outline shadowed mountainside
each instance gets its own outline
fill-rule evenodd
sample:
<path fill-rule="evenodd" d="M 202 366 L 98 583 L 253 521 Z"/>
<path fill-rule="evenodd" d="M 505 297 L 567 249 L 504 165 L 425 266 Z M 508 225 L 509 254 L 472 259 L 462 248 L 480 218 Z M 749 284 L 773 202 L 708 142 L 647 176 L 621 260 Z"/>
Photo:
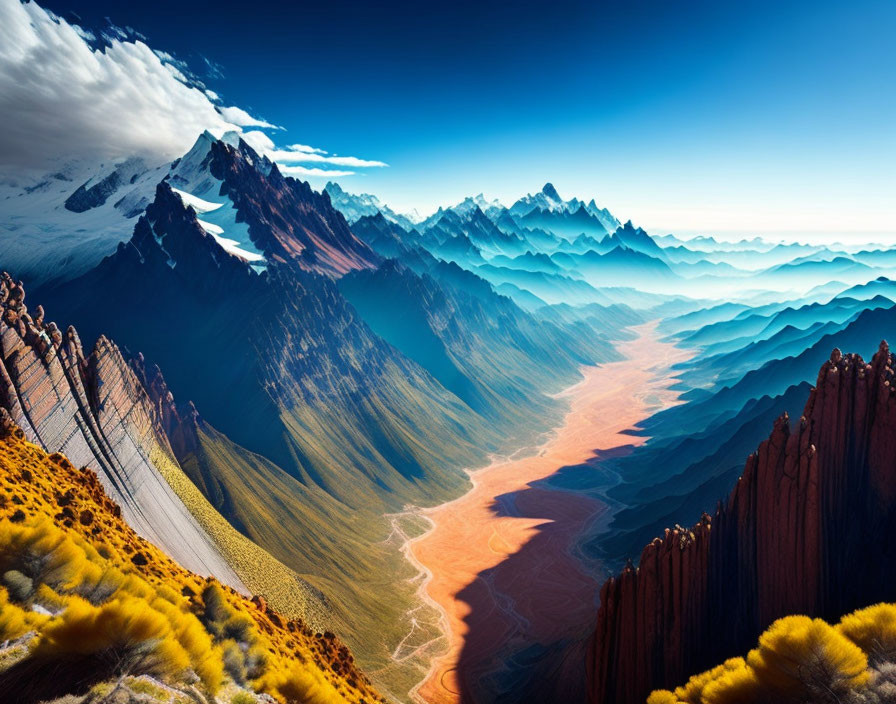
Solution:
<path fill-rule="evenodd" d="M 644 549 L 637 568 L 631 565 L 603 586 L 597 627 L 588 657 L 591 702 L 641 703 L 652 689 L 672 685 L 726 657 L 747 649 L 774 619 L 797 612 L 832 619 L 860 606 L 894 598 L 894 564 L 890 536 L 896 525 L 896 485 L 891 474 L 896 463 L 896 409 L 892 384 L 894 359 L 884 342 L 870 364 L 836 349 L 824 365 L 799 421 L 793 429 L 786 415 L 779 418 L 770 436 L 749 459 L 735 488 L 713 518 L 706 514 L 691 530 L 676 526 Z"/>

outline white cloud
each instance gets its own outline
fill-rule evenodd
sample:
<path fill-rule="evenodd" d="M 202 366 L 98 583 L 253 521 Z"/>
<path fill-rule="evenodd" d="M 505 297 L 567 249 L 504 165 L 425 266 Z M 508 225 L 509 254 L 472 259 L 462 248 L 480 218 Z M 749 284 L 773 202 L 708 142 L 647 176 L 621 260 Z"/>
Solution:
<path fill-rule="evenodd" d="M 278 164 L 278 169 L 285 175 L 290 176 L 318 178 L 337 178 L 346 176 L 355 175 L 353 171 L 331 169 L 307 168 L 299 166 L 286 166 Z"/>
<path fill-rule="evenodd" d="M 43 169 L 61 158 L 69 159 L 88 156 L 98 160 L 135 155 L 157 158 L 159 162 L 182 155 L 205 128 L 219 135 L 239 127 L 223 118 L 202 91 L 183 82 L 172 73 L 173 64 L 166 65 L 144 42 L 113 38 L 103 50 L 91 47 L 85 33 L 33 3 L 22 4 L 19 0 L 0 0 L 0 113 L 4 118 L 0 131 L 0 170 Z"/>
<path fill-rule="evenodd" d="M 329 155 L 321 150 L 307 151 L 301 151 L 290 148 L 276 150 L 268 154 L 268 157 L 277 162 L 292 163 L 319 163 L 345 167 L 358 168 L 385 167 L 389 165 L 383 161 L 367 160 L 349 156 L 345 157 L 333 155 Z"/>
<path fill-rule="evenodd" d="M 252 131 L 246 132 L 241 135 L 244 141 L 257 152 L 261 154 L 268 154 L 275 149 L 275 145 L 268 135 L 260 131 Z"/>
<path fill-rule="evenodd" d="M 285 148 L 289 149 L 289 150 L 308 153 L 327 154 L 328 152 L 324 150 L 306 145 L 300 144 L 292 144 Z"/>
<path fill-rule="evenodd" d="M 93 162 L 139 155 L 159 164 L 183 155 L 205 129 L 220 137 L 227 131 L 237 131 L 249 145 L 272 160 L 285 163 L 281 171 L 292 176 L 337 178 L 355 173 L 350 169 L 386 166 L 384 162 L 329 155 L 325 150 L 300 144 L 279 149 L 261 129 L 282 129 L 235 106 L 219 107 L 220 95 L 206 88 L 184 62 L 168 52 L 152 50 L 135 31 L 110 25 L 102 35 L 107 44 L 97 48 L 95 34 L 71 24 L 33 2 L 23 4 L 20 0 L 0 0 L 0 163 L 0 180 L 38 174 L 69 160 L 83 158 Z M 203 56 L 208 75 L 221 75 L 221 67 Z M 332 169 L 300 166 L 303 162 L 340 167 Z"/>
<path fill-rule="evenodd" d="M 238 107 L 233 106 L 219 108 L 219 111 L 226 121 L 242 127 L 255 127 L 275 129 L 283 129 L 283 128 L 253 117 L 248 112 Z"/>

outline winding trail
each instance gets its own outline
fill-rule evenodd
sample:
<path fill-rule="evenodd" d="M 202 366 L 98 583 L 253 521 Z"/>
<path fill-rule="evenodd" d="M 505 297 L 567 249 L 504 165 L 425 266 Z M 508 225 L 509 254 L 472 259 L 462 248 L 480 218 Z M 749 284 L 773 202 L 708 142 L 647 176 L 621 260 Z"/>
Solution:
<path fill-rule="evenodd" d="M 638 338 L 619 345 L 628 359 L 583 370 L 584 380 L 560 394 L 570 405 L 563 423 L 532 456 L 498 460 L 487 467 L 470 473 L 474 488 L 458 499 L 420 512 L 431 524 L 431 530 L 405 544 L 406 554 L 425 576 L 420 595 L 440 610 L 448 651 L 433 658 L 429 673 L 411 693 L 413 699 L 430 704 L 451 704 L 462 701 L 461 691 L 472 701 L 483 677 L 499 672 L 508 653 L 535 643 L 544 646 L 582 638 L 593 626 L 601 570 L 584 567 L 573 553 L 584 531 L 595 521 L 607 516 L 608 507 L 593 497 L 546 486 L 539 482 L 563 468 L 593 463 L 597 453 L 644 443 L 646 438 L 625 433 L 657 410 L 677 403 L 677 393 L 668 388 L 675 380 L 667 374 L 670 365 L 687 358 L 690 353 L 658 340 L 654 322 L 634 328 Z M 574 471 L 590 471 L 588 465 Z"/>

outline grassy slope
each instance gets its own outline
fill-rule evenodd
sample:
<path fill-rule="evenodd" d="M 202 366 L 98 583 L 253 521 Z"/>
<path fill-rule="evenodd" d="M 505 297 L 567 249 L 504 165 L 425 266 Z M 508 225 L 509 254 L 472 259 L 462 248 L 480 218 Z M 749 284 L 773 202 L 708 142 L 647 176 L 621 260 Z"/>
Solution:
<path fill-rule="evenodd" d="M 189 597 L 183 608 L 197 607 L 195 600 L 209 581 L 180 567 L 155 547 L 136 535 L 124 522 L 116 505 L 106 496 L 96 475 L 91 470 L 75 469 L 61 454 L 48 455 L 38 447 L 25 441 L 18 430 L 0 439 L 0 524 L 28 526 L 49 520 L 79 545 L 86 545 L 105 561 L 127 575 L 132 573 L 151 585 Z M 325 679 L 348 702 L 374 701 L 378 696 L 363 675 L 346 660 L 337 641 L 325 634 L 316 634 L 299 620 L 288 621 L 262 602 L 254 602 L 224 586 L 224 597 L 231 608 L 250 619 L 270 657 L 269 664 L 296 670 L 313 670 L 313 677 Z M 0 545 L 0 555 L 6 559 L 15 552 L 15 545 Z"/>
<path fill-rule="evenodd" d="M 249 538 L 289 565 L 326 595 L 335 629 L 349 642 L 368 674 L 401 698 L 419 678 L 422 661 L 411 658 L 397 665 L 390 656 L 407 632 L 405 611 L 416 606 L 414 572 L 400 554 L 396 540 L 390 540 L 390 526 L 383 518 L 384 506 L 372 499 L 369 505 L 351 508 L 316 486 L 303 483 L 264 458 L 239 447 L 205 423 L 198 432 L 199 448 L 180 462 L 191 478 Z M 417 613 L 422 630 L 415 638 L 424 641 L 438 636 L 435 613 Z M 350 479 L 345 488 L 354 486 Z"/>

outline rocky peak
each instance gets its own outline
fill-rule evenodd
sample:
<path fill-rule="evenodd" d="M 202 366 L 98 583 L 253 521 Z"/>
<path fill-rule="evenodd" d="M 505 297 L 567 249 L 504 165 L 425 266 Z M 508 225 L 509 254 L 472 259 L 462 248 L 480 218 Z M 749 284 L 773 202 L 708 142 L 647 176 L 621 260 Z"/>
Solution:
<path fill-rule="evenodd" d="M 352 234 L 343 216 L 335 210 L 328 194 L 314 192 L 308 183 L 282 175 L 278 168 L 265 157 L 260 156 L 243 139 L 215 140 L 207 134 L 202 135 L 193 148 L 172 173 L 171 184 L 199 198 L 229 205 L 236 211 L 234 225 L 245 224 L 252 245 L 270 261 L 293 261 L 303 268 L 336 277 L 349 270 L 374 266 L 378 261 L 377 255 Z M 232 238 L 225 228 L 224 237 Z"/>
<path fill-rule="evenodd" d="M 785 413 L 777 419 L 767 440 L 748 458 L 740 479 L 710 521 L 706 515 L 688 532 L 677 526 L 644 548 L 637 569 L 626 569 L 603 586 L 597 628 L 590 646 L 588 677 L 592 703 L 641 704 L 652 689 L 677 685 L 721 659 L 746 650 L 769 624 L 781 616 L 798 613 L 832 619 L 867 604 L 896 599 L 896 565 L 887 557 L 896 520 L 896 404 L 893 379 L 894 360 L 884 340 L 869 365 L 859 356 L 834 349 L 821 368 L 798 424 L 792 424 Z"/>
<path fill-rule="evenodd" d="M 548 182 L 542 187 L 541 193 L 552 200 L 559 202 L 562 202 L 562 199 L 556 190 L 553 184 Z"/>
<path fill-rule="evenodd" d="M 181 458 L 196 450 L 199 445 L 197 434 L 201 418 L 194 403 L 190 401 L 180 407 L 176 404 L 174 394 L 170 389 L 158 365 L 147 366 L 143 353 L 138 353 L 137 357 L 131 361 L 131 367 L 146 391 L 155 411 L 154 418 L 160 430 L 169 440 L 176 457 Z"/>

